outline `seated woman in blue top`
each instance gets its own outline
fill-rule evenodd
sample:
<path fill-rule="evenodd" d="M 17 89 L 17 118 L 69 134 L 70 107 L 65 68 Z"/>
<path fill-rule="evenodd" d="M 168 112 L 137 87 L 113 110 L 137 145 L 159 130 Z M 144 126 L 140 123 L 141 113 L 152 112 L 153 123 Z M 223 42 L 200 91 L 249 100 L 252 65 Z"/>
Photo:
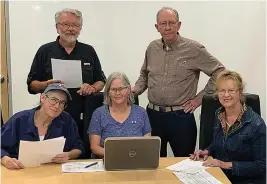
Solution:
<path fill-rule="evenodd" d="M 71 97 L 68 91 L 63 84 L 55 83 L 48 86 L 40 97 L 40 106 L 32 109 L 19 112 L 12 116 L 1 129 L 1 163 L 9 169 L 20 169 L 24 168 L 23 164 L 17 160 L 18 156 L 20 140 L 29 141 L 40 141 L 64 136 L 66 140 L 63 153 L 55 156 L 52 160 L 52 162 L 59 163 L 63 163 L 70 159 L 74 159 L 80 156 L 84 151 L 84 146 L 79 137 L 76 124 L 70 115 L 63 111 L 67 104 L 67 99 L 71 100 Z"/>
<path fill-rule="evenodd" d="M 88 130 L 91 150 L 93 154 L 99 158 L 103 157 L 104 153 L 104 142 L 106 138 L 111 137 L 120 137 L 143 136 L 151 136 L 151 129 L 149 120 L 145 109 L 141 107 L 134 104 L 134 97 L 131 89 L 129 80 L 125 74 L 117 72 L 110 74 L 107 80 L 104 92 L 104 105 L 96 109 L 93 114 L 91 120 Z"/>
<path fill-rule="evenodd" d="M 238 73 L 230 71 L 223 71 L 218 76 L 216 82 L 216 89 L 220 103 L 223 106 L 216 111 L 213 140 L 209 147 L 204 150 L 199 150 L 192 154 L 190 158 L 194 160 L 199 160 L 199 157 L 204 157 L 205 161 L 209 154 L 215 159 L 209 160 L 204 162 L 203 165 L 211 167 L 221 167 L 232 183 L 265 183 L 266 161 L 266 125 L 263 119 L 244 103 L 243 95 L 244 85 L 241 77 Z"/>

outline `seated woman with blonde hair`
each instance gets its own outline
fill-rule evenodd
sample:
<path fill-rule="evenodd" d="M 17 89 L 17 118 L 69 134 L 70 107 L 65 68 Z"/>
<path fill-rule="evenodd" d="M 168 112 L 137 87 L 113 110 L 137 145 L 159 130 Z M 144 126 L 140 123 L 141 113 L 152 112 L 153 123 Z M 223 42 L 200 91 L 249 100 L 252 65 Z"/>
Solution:
<path fill-rule="evenodd" d="M 223 71 L 218 76 L 216 82 L 216 91 L 222 107 L 215 112 L 215 122 L 213 136 L 213 140 L 209 147 L 204 150 L 198 150 L 189 157 L 194 160 L 199 160 L 199 157 L 204 157 L 204 161 L 209 154 L 214 159 L 205 161 L 203 165 L 210 167 L 221 167 L 232 183 L 266 183 L 266 125 L 263 119 L 248 106 L 244 102 L 243 92 L 244 88 L 243 80 L 238 73 L 231 71 Z"/>
<path fill-rule="evenodd" d="M 141 107 L 134 104 L 134 97 L 131 91 L 131 88 L 129 80 L 125 74 L 117 72 L 115 72 L 108 77 L 104 91 L 104 105 L 96 109 L 93 114 L 91 120 L 88 130 L 89 137 L 91 150 L 93 154 L 93 158 L 95 156 L 99 158 L 103 157 L 104 153 L 104 142 L 106 138 L 111 137 L 121 137 L 144 136 L 151 136 L 151 129 L 149 120 L 145 109 Z"/>
<path fill-rule="evenodd" d="M 68 113 L 63 111 L 67 105 L 67 101 L 72 99 L 70 94 L 63 84 L 58 83 L 54 83 L 49 85 L 41 95 L 40 98 L 40 106 L 27 110 L 21 111 L 13 115 L 5 124 L 1 129 L 1 163 L 9 169 L 23 169 L 24 165 L 18 160 L 20 141 L 40 141 L 60 137 L 66 138 L 65 144 L 61 154 L 55 155 L 51 161 L 55 163 L 62 163 L 68 160 L 77 158 L 84 153 L 84 146 L 79 136 L 76 124 L 72 118 Z"/>

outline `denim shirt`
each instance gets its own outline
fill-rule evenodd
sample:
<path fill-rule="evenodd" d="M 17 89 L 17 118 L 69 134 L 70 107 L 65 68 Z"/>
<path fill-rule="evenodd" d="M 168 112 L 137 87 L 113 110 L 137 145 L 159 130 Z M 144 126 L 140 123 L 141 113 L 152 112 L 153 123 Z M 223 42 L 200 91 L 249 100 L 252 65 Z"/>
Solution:
<path fill-rule="evenodd" d="M 4 156 L 8 156 L 12 158 L 18 158 L 20 140 L 29 141 L 40 141 L 37 128 L 34 123 L 34 114 L 38 107 L 29 110 L 25 110 L 17 113 L 10 118 L 4 125 L 1 129 L 1 158 Z M 49 126 L 46 134 L 44 140 L 60 137 L 62 136 L 66 138 L 65 145 L 63 151 L 66 152 L 76 149 L 80 150 L 83 155 L 84 151 L 84 146 L 79 136 L 76 124 L 69 114 L 63 111 L 59 116 L 55 118 Z"/>
<path fill-rule="evenodd" d="M 211 144 L 207 149 L 210 155 L 219 160 L 226 162 L 232 162 L 232 170 L 224 170 L 225 174 L 229 177 L 235 177 L 239 178 L 246 177 L 256 177 L 264 175 L 266 171 L 266 125 L 263 119 L 257 114 L 249 107 L 247 105 L 247 109 L 244 113 L 241 119 L 241 124 L 240 128 L 236 130 L 225 136 L 222 128 L 220 120 L 218 118 L 218 114 L 222 108 L 219 108 L 215 113 L 216 123 L 215 121 L 213 140 Z"/>

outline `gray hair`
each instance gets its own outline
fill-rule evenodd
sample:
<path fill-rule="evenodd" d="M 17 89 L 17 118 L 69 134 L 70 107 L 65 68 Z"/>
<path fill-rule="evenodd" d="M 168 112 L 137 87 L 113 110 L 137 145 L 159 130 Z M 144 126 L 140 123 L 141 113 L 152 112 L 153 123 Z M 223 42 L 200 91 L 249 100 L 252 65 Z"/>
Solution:
<path fill-rule="evenodd" d="M 78 18 L 80 19 L 80 24 L 82 28 L 83 21 L 82 14 L 79 10 L 66 8 L 60 11 L 56 12 L 55 17 L 55 23 L 58 24 L 60 20 L 61 15 L 64 13 L 70 13 L 74 15 Z"/>
<path fill-rule="evenodd" d="M 121 79 L 121 80 L 126 87 L 127 85 L 130 91 L 128 98 L 127 104 L 128 103 L 130 105 L 134 103 L 135 102 L 133 93 L 131 91 L 131 87 L 130 82 L 128 78 L 124 73 L 120 72 L 115 72 L 111 74 L 110 74 L 107 80 L 104 91 L 104 104 L 111 105 L 111 99 L 109 95 L 110 87 L 112 82 L 116 79 Z"/>
<path fill-rule="evenodd" d="M 161 11 L 165 10 L 169 10 L 173 11 L 176 16 L 176 21 L 179 22 L 179 15 L 177 10 L 170 7 L 164 7 L 160 9 L 157 13 L 156 19 L 158 23 L 158 17 Z"/>

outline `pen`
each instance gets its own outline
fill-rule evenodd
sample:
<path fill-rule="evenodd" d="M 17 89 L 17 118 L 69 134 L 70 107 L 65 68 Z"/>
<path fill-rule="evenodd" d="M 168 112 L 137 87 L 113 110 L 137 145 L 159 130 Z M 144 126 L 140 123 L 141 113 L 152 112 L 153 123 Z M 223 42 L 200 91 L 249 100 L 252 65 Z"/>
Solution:
<path fill-rule="evenodd" d="M 93 163 L 88 165 L 83 168 L 88 168 L 97 164 L 99 162 L 95 162 Z"/>

